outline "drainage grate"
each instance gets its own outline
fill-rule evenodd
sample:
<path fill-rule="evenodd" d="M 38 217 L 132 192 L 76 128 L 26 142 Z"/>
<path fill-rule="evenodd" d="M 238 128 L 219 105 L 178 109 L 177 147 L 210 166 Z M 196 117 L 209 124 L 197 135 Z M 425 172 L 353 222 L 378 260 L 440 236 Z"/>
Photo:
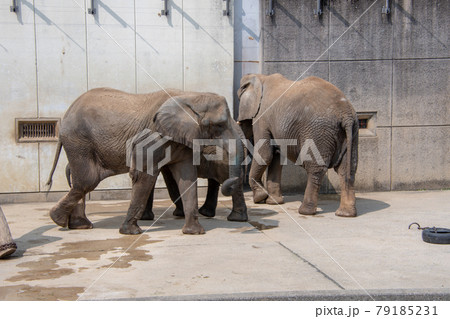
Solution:
<path fill-rule="evenodd" d="M 59 119 L 50 119 L 46 118 L 44 119 L 16 119 L 16 138 L 17 142 L 46 142 L 57 141 L 58 139 Z"/>

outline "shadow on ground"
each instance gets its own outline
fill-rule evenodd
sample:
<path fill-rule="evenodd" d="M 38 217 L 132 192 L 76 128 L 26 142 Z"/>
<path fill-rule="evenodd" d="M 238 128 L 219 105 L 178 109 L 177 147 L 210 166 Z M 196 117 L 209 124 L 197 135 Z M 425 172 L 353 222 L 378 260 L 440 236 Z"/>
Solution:
<path fill-rule="evenodd" d="M 147 233 L 168 230 L 181 230 L 184 224 L 184 218 L 176 217 L 172 215 L 173 209 L 167 210 L 163 208 L 154 209 L 155 219 L 153 220 L 142 220 L 138 221 L 138 225 L 144 230 L 151 226 L 151 228 L 147 230 Z M 209 218 L 200 216 L 199 220 L 206 232 L 217 228 L 234 229 L 241 229 L 245 223 L 239 222 L 231 222 L 226 220 L 226 216 L 229 214 L 230 210 L 226 209 L 218 209 L 214 218 Z M 117 212 L 113 213 L 109 212 L 97 212 L 90 214 L 88 211 L 87 216 L 109 216 L 93 223 L 94 228 L 105 229 L 119 229 L 125 218 L 126 212 Z M 249 217 L 249 223 L 252 224 L 255 228 L 262 229 L 277 227 L 278 222 L 274 220 L 267 220 L 268 224 L 266 225 L 253 225 L 252 223 L 252 217 L 268 217 L 278 214 L 276 211 L 264 208 L 251 208 L 248 213 Z"/>
<path fill-rule="evenodd" d="M 317 215 L 335 212 L 339 208 L 340 200 L 340 194 L 319 194 L 318 207 Z M 358 215 L 359 216 L 388 208 L 390 205 L 385 202 L 377 200 L 356 197 L 356 204 Z M 299 195 L 293 194 L 289 194 L 284 196 L 284 203 L 293 203 L 298 202 L 297 210 L 299 208 L 304 197 L 303 193 Z M 258 204 L 253 204 L 254 205 L 251 207 L 258 206 Z"/>
<path fill-rule="evenodd" d="M 29 249 L 36 247 L 45 245 L 62 239 L 61 237 L 49 236 L 44 235 L 45 232 L 49 230 L 59 226 L 53 225 L 45 225 L 47 226 L 42 226 L 35 229 L 23 235 L 19 238 L 16 238 L 15 241 L 18 247 L 18 248 L 11 258 L 22 257 L 25 252 Z"/>

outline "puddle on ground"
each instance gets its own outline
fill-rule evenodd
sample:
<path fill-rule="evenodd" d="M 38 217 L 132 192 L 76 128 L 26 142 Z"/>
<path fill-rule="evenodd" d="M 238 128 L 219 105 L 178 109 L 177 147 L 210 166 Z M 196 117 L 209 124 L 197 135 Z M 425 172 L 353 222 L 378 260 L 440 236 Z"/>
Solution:
<path fill-rule="evenodd" d="M 19 285 L 14 286 L 4 286 L 0 287 L 0 300 L 9 301 L 47 301 L 66 300 L 70 301 L 77 300 L 79 294 L 83 292 L 85 288 L 81 287 L 43 287 L 39 286 Z"/>
<path fill-rule="evenodd" d="M 273 225 L 267 225 L 260 223 L 256 221 L 248 221 L 248 223 L 249 223 L 256 228 L 261 231 L 262 230 L 266 230 L 276 228 L 279 226 Z"/>
<path fill-rule="evenodd" d="M 23 281 L 44 280 L 53 279 L 72 274 L 77 270 L 85 270 L 86 266 L 79 269 L 60 267 L 58 261 L 83 258 L 91 261 L 100 260 L 101 256 L 111 251 L 126 252 L 118 261 L 118 257 L 112 257 L 108 259 L 114 263 L 99 268 L 126 268 L 130 267 L 132 261 L 147 261 L 152 259 L 151 255 L 147 254 L 147 250 L 138 249 L 138 248 L 151 243 L 161 242 L 161 240 L 150 240 L 148 235 L 144 234 L 138 239 L 134 236 L 125 236 L 117 238 L 100 240 L 92 240 L 64 243 L 57 253 L 44 256 L 37 260 L 20 263 L 16 266 L 28 269 L 18 272 L 18 274 L 5 280 L 11 282 Z"/>

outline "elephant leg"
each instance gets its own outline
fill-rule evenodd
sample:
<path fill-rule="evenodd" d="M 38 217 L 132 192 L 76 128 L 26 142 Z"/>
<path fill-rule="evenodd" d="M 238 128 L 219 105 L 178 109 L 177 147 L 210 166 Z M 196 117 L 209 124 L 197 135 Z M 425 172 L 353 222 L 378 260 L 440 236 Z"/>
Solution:
<path fill-rule="evenodd" d="M 243 189 L 243 185 L 241 184 L 239 190 L 232 194 L 232 201 L 233 205 L 231 213 L 228 215 L 227 220 L 230 221 L 244 222 L 248 220 L 247 209 Z"/>
<path fill-rule="evenodd" d="M 153 188 L 150 193 L 145 209 L 140 220 L 154 220 L 154 214 L 152 210 L 153 206 L 154 194 L 155 189 Z"/>
<path fill-rule="evenodd" d="M 166 167 L 162 168 L 162 172 L 168 192 L 170 197 L 172 201 L 175 205 L 176 207 L 173 213 L 173 216 L 180 217 L 185 217 L 184 213 L 182 199 L 181 201 L 180 192 L 177 183 L 174 178 L 171 171 Z"/>
<path fill-rule="evenodd" d="M 197 186 L 197 170 L 192 164 L 192 158 L 171 165 L 170 168 L 174 178 L 178 184 L 178 188 L 182 195 L 182 199 L 185 217 L 185 224 L 182 230 L 183 234 L 205 234 L 204 228 L 200 224 L 198 220 L 198 209 Z"/>
<path fill-rule="evenodd" d="M 214 217 L 216 211 L 218 199 L 218 195 L 220 184 L 216 180 L 212 179 L 208 179 L 208 183 L 207 196 L 205 202 L 199 210 L 199 213 L 204 216 L 209 217 Z"/>
<path fill-rule="evenodd" d="M 307 168 L 308 176 L 306 190 L 305 189 L 304 199 L 299 209 L 299 213 L 305 215 L 312 215 L 316 214 L 317 205 L 320 186 L 327 169 L 323 168 L 324 169 L 318 169 L 312 172 L 310 172 Z"/>
<path fill-rule="evenodd" d="M 133 235 L 142 233 L 141 228 L 137 225 L 137 221 L 141 218 L 147 205 L 148 200 L 150 196 L 151 191 L 155 185 L 157 177 L 157 175 L 150 175 L 142 172 L 138 172 L 136 178 L 133 179 L 132 192 L 131 200 L 127 215 L 125 220 L 118 231 L 122 234 Z"/>
<path fill-rule="evenodd" d="M 113 171 L 105 170 L 92 159 L 80 156 L 75 151 L 69 150 L 65 150 L 69 159 L 71 176 L 72 176 L 72 187 L 68 193 L 50 210 L 50 217 L 56 224 L 62 227 L 68 227 L 69 223 L 74 229 L 84 228 L 92 228 L 91 222 L 86 218 L 85 211 L 85 202 L 81 203 L 79 207 L 77 207 L 80 200 L 84 198 L 86 194 L 94 190 L 101 180 L 109 176 L 115 175 Z M 74 215 L 70 224 L 70 218 L 73 213 Z"/>
<path fill-rule="evenodd" d="M 86 192 L 75 188 L 71 188 L 69 193 L 64 196 L 50 211 L 50 216 L 53 221 L 59 226 L 63 227 L 67 227 L 69 223 L 69 218 L 71 214 L 74 210 L 80 200 L 85 196 Z"/>
<path fill-rule="evenodd" d="M 253 197 L 254 203 L 263 203 L 268 196 L 268 192 L 263 188 L 262 178 L 263 174 L 267 167 L 271 163 L 273 155 L 273 148 L 270 144 L 270 136 L 269 132 L 264 133 L 260 133 L 258 128 L 254 129 L 255 139 L 254 139 L 256 143 L 255 148 L 255 153 L 258 152 L 258 154 L 254 154 L 254 157 L 251 166 L 249 177 L 249 183 L 251 188 L 253 192 Z M 256 146 L 262 143 L 258 150 Z"/>
<path fill-rule="evenodd" d="M 68 228 L 71 229 L 92 229 L 93 227 L 92 223 L 87 218 L 85 214 L 86 204 L 85 199 L 86 195 L 85 194 L 80 202 L 77 203 L 77 204 L 71 213 L 69 217 Z"/>
<path fill-rule="evenodd" d="M 276 151 L 273 156 L 272 161 L 268 168 L 267 179 L 266 185 L 269 195 L 266 200 L 266 204 L 274 205 L 279 204 L 283 204 L 284 201 L 281 190 L 281 179 L 282 175 L 281 156 L 280 152 Z"/>
<path fill-rule="evenodd" d="M 348 180 L 347 176 L 347 172 L 346 161 L 345 156 L 341 162 L 340 166 L 336 170 L 340 178 L 341 196 L 339 209 L 335 213 L 335 215 L 343 217 L 356 217 L 357 213 L 356 208 L 356 202 L 354 186 L 354 173 Z"/>

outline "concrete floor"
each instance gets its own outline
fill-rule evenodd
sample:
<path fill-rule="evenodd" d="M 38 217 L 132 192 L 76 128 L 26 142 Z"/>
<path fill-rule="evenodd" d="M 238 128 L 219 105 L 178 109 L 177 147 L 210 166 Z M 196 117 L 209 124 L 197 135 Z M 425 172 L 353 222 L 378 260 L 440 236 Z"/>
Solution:
<path fill-rule="evenodd" d="M 172 207 L 151 227 L 152 221 L 140 221 L 141 228 L 148 231 L 141 236 L 123 236 L 117 231 L 127 211 L 128 201 L 103 201 L 87 202 L 87 213 L 94 225 L 93 230 L 66 230 L 54 225 L 48 217 L 48 211 L 55 203 L 38 203 L 1 205 L 19 249 L 11 258 L 0 261 L 0 300 L 45 300 L 140 299 L 144 300 L 217 299 L 246 300 L 261 299 L 304 299 L 308 300 L 331 299 L 437 299 L 450 300 L 450 245 L 435 245 L 422 242 L 420 230 L 407 230 L 410 223 L 417 222 L 422 226 L 436 226 L 450 228 L 450 191 L 436 191 L 368 193 L 357 193 L 358 218 L 348 219 L 333 215 L 339 204 L 338 195 L 320 195 L 319 212 L 316 216 L 302 216 L 296 213 L 303 195 L 285 196 L 286 203 L 280 206 L 256 205 L 252 203 L 250 193 L 246 194 L 250 221 L 246 223 L 228 222 L 226 217 L 231 207 L 231 198 L 220 198 L 216 217 L 212 219 L 200 218 L 207 234 L 195 236 L 182 234 L 181 230 L 184 220 L 172 218 Z M 155 214 L 158 218 L 170 205 L 169 200 L 156 200 Z"/>

